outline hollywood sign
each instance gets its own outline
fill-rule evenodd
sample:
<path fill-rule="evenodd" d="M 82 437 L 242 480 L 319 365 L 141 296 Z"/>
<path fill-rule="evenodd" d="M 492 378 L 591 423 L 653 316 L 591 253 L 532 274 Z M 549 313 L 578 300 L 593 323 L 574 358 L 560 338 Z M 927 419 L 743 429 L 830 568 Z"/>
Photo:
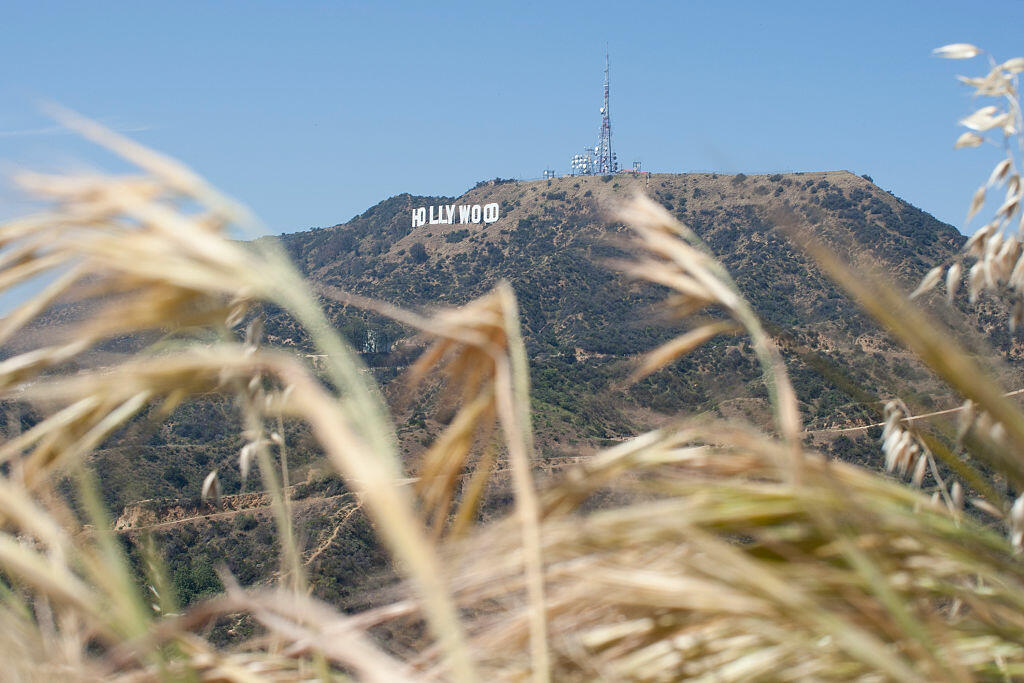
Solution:
<path fill-rule="evenodd" d="M 441 205 L 416 208 L 412 210 L 412 228 L 428 224 L 444 224 L 493 223 L 499 219 L 499 203 L 490 203 L 482 205 Z"/>

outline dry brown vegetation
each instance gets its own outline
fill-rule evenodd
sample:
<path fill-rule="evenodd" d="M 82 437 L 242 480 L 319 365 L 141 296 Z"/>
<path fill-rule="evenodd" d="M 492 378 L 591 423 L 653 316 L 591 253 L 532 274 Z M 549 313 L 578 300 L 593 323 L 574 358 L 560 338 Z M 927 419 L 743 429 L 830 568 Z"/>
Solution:
<path fill-rule="evenodd" d="M 708 315 L 689 332 L 643 358 L 637 374 L 649 373 L 721 333 L 749 335 L 772 399 L 774 427 L 767 432 L 739 422 L 684 418 L 600 452 L 538 487 L 533 480 L 528 374 L 514 291 L 504 285 L 466 306 L 426 316 L 340 292 L 334 295 L 412 326 L 428 340 L 412 376 L 443 375 L 454 415 L 409 477 L 382 395 L 351 348 L 332 330 L 312 293 L 271 240 L 240 244 L 227 238 L 229 226 L 252 224 L 246 213 L 180 165 L 66 113 L 64 122 L 138 165 L 134 177 L 22 177 L 23 185 L 51 204 L 46 213 L 0 225 L 0 289 L 49 273 L 51 284 L 0 322 L 0 340 L 10 339 L 62 297 L 88 298 L 93 314 L 67 339 L 0 361 L 0 387 L 6 401 L 44 406 L 47 418 L 0 446 L 0 570 L 0 656 L 7 679 L 151 680 L 450 679 L 660 680 L 697 678 L 965 680 L 1024 676 L 1024 571 L 1015 550 L 1024 534 L 1024 504 L 1009 492 L 1024 489 L 1024 413 L 925 315 L 891 287 L 859 276 L 808 236 L 794 236 L 855 300 L 970 404 L 954 451 L 929 442 L 897 400 L 889 406 L 884 446 L 899 480 L 817 455 L 800 445 L 798 407 L 778 350 L 726 272 L 695 236 L 663 209 L 641 198 L 624 208 L 623 217 L 635 231 L 633 274 L 668 288 L 667 307 L 683 316 Z M 149 406 L 165 414 L 186 400 L 215 393 L 233 396 L 246 418 L 240 467 L 258 469 L 281 541 L 279 584 L 273 588 L 241 587 L 225 573 L 226 593 L 182 609 L 176 602 L 157 553 L 149 554 L 141 589 L 97 494 L 103 485 L 86 466 L 87 456 Z M 304 420 L 364 508 L 407 582 L 404 596 L 373 610 L 344 614 L 308 596 L 304 559 L 294 540 L 287 454 L 281 420 Z M 281 307 L 304 327 L 322 363 L 322 377 L 303 358 L 261 344 L 260 303 Z M 988 247 L 1019 209 L 1020 178 L 1007 167 L 990 182 L 1009 179 L 1016 199 L 983 238 L 973 287 L 1001 284 L 1009 237 Z M 500 458 L 512 468 L 515 507 L 506 519 L 477 523 L 482 486 Z M 111 336 L 167 335 L 116 366 L 74 370 L 70 363 Z M 249 613 L 264 629 L 236 647 L 216 647 L 203 636 L 203 625 L 223 614 Z M 1012 81 L 1024 62 L 1010 62 L 975 86 L 996 89 L 1002 72 Z M 54 489 L 62 475 L 76 482 L 74 507 Z M 964 511 L 969 499 L 978 511 L 1003 522 L 985 523 Z M 217 472 L 209 473 L 203 493 L 218 496 Z M 967 57 L 971 46 L 952 46 L 945 53 Z M 931 274 L 921 293 L 941 279 Z"/>

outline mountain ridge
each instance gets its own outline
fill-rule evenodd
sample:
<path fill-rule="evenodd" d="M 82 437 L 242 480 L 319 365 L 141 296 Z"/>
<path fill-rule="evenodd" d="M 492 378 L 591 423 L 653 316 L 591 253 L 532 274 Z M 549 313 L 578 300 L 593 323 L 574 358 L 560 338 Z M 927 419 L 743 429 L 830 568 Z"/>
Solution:
<path fill-rule="evenodd" d="M 628 280 L 612 266 L 630 257 L 630 230 L 609 217 L 608 208 L 640 189 L 690 226 L 721 259 L 780 346 L 796 391 L 810 444 L 837 457 L 875 467 L 882 461 L 875 428 L 840 434 L 835 427 L 873 424 L 885 399 L 900 395 L 915 412 L 951 406 L 957 400 L 926 369 L 881 331 L 773 224 L 773 214 L 782 209 L 865 272 L 882 271 L 908 292 L 932 266 L 957 257 L 965 236 L 852 172 L 759 175 L 681 174 L 624 175 L 481 183 L 457 198 L 402 194 L 383 200 L 344 224 L 282 236 L 281 244 L 312 282 L 419 310 L 463 304 L 506 279 L 516 291 L 530 363 L 537 474 L 541 477 L 578 458 L 681 415 L 709 414 L 749 420 L 770 429 L 770 413 L 761 372 L 744 337 L 722 337 L 637 384 L 625 385 L 635 358 L 692 325 L 664 314 L 665 289 Z M 254 525 L 263 508 L 206 520 L 197 499 L 202 478 L 217 468 L 226 496 L 245 491 L 236 471 L 241 429 L 228 400 L 212 400 L 179 408 L 144 444 L 103 449 L 94 458 L 109 506 L 126 509 L 121 518 L 171 522 L 185 514 L 188 523 L 162 525 L 156 535 L 168 551 L 173 574 L 191 577 L 200 565 L 225 560 L 233 573 L 255 581 L 270 577 L 274 568 L 265 547 L 275 540 L 267 525 Z M 303 425 L 285 424 L 293 481 L 303 481 L 303 496 L 328 503 L 297 520 L 315 593 L 332 601 L 360 601 L 361 586 L 374 583 L 388 565 L 365 518 L 331 502 L 346 493 Z M 387 393 L 407 467 L 414 475 L 420 455 L 451 419 L 436 383 L 410 398 L 402 377 L 425 343 L 412 331 L 380 315 L 324 297 L 326 315 L 359 352 Z M 1020 359 L 1023 348 L 1006 330 L 1000 303 L 990 299 L 968 306 L 963 292 L 949 308 L 937 292 L 924 297 L 924 306 L 968 338 L 982 357 Z M 500 203 L 500 219 L 488 225 L 411 225 L 414 207 L 447 202 Z M 312 353 L 299 326 L 279 311 L 266 310 L 266 342 Z M 502 481 L 491 484 L 490 511 L 508 503 Z M 182 503 L 141 503 L 154 498 L 187 499 Z M 1001 368 L 1014 381 L 1023 381 L 1018 370 Z"/>
<path fill-rule="evenodd" d="M 626 257 L 629 231 L 609 217 L 611 207 L 638 191 L 647 193 L 695 231 L 720 258 L 770 327 L 791 335 L 806 348 L 840 357 L 840 349 L 900 356 L 900 349 L 874 335 L 872 323 L 772 225 L 774 212 L 785 209 L 847 259 L 867 270 L 881 270 L 909 290 L 935 264 L 955 257 L 966 238 L 953 228 L 847 170 L 786 174 L 657 174 L 566 177 L 546 180 L 481 182 L 457 198 L 401 194 L 380 202 L 347 223 L 281 238 L 293 259 L 312 280 L 353 292 L 416 308 L 461 304 L 484 293 L 500 279 L 508 279 L 519 295 L 523 328 L 534 367 L 535 386 L 551 398 L 546 364 L 553 358 L 612 364 L 654 347 L 680 331 L 680 326 L 654 314 L 662 296 L 657 288 L 632 283 L 607 266 Z M 487 225 L 443 224 L 413 226 L 412 209 L 434 203 L 482 204 L 496 201 L 501 207 L 499 220 Z M 388 322 L 328 301 L 329 312 L 357 348 L 367 348 L 366 334 L 376 326 L 375 338 L 398 339 L 403 334 Z M 713 395 L 687 391 L 667 374 L 632 389 L 633 394 L 658 393 L 661 409 L 679 409 L 698 397 L 705 408 Z M 267 330 L 273 340 L 295 342 L 301 332 L 270 323 Z M 1005 333 L 996 333 L 996 345 L 1007 353 L 1020 354 Z M 744 392 L 715 393 L 715 399 L 742 399 Z M 815 417 L 828 407 L 811 401 L 809 415 Z M 742 350 L 743 360 L 733 363 L 752 369 L 752 361 Z M 847 338 L 841 345 L 834 337 L 839 328 Z M 614 384 L 609 377 L 601 377 L 602 390 Z M 663 400 L 674 391 L 687 399 Z M 924 372 L 916 366 L 903 374 Z M 705 372 L 714 365 L 697 363 Z M 996 330 L 989 320 L 985 331 Z"/>

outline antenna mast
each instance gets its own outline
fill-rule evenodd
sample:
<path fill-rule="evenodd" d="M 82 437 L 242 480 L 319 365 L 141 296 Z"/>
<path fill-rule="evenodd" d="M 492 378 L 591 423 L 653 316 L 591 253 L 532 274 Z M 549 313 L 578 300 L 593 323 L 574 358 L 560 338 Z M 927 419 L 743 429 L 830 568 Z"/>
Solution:
<path fill-rule="evenodd" d="M 606 45 L 606 57 L 603 98 L 603 105 L 601 109 L 602 119 L 597 155 L 597 169 L 599 173 L 610 174 L 618 171 L 616 158 L 612 150 L 611 139 L 611 130 L 609 104 L 609 53 Z"/>
<path fill-rule="evenodd" d="M 571 175 L 607 175 L 617 173 L 619 169 L 616 154 L 612 151 L 609 103 L 609 55 L 606 43 L 606 59 L 604 75 L 603 105 L 600 110 L 602 119 L 598 144 L 593 147 L 586 147 L 581 154 L 573 155 L 571 162 Z M 634 172 L 638 172 L 638 168 L 634 165 Z"/>

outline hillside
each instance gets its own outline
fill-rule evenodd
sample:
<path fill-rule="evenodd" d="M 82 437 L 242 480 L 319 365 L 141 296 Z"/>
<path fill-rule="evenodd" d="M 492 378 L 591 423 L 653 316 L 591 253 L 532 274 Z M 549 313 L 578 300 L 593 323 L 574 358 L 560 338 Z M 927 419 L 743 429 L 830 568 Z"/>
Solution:
<path fill-rule="evenodd" d="M 283 244 L 297 265 L 314 281 L 417 309 L 464 303 L 506 278 L 517 292 L 531 365 L 534 417 L 541 471 L 681 414 L 715 413 L 766 422 L 767 400 L 750 348 L 743 339 L 724 338 L 633 387 L 623 385 L 636 355 L 679 333 L 680 325 L 657 308 L 665 293 L 624 279 L 613 262 L 628 257 L 629 231 L 608 217 L 611 205 L 637 191 L 646 192 L 694 229 L 727 266 L 783 348 L 799 398 L 809 440 L 840 457 L 873 465 L 881 460 L 873 431 L 837 434 L 829 428 L 877 422 L 878 400 L 900 394 L 915 411 L 949 406 L 955 399 L 884 335 L 772 225 L 772 215 L 784 209 L 866 273 L 879 273 L 909 291 L 930 267 L 955 255 L 965 237 L 863 178 L 841 171 L 763 176 L 701 174 L 559 178 L 547 181 L 481 183 L 459 198 L 400 195 L 384 201 L 342 225 L 283 236 Z M 237 463 L 241 429 L 231 402 L 215 400 L 180 407 L 165 425 L 148 427 L 143 420 L 130 438 L 101 451 L 95 460 L 109 505 L 117 511 L 136 499 L 171 499 L 144 508 L 128 507 L 120 526 L 130 536 L 144 527 L 153 529 L 169 552 L 173 571 L 191 596 L 201 594 L 204 568 L 224 558 L 234 573 L 255 580 L 269 577 L 275 569 L 265 546 L 274 539 L 269 525 L 251 522 L 265 517 L 265 501 L 253 504 L 253 514 L 202 512 L 194 501 L 205 473 L 218 467 L 226 494 L 241 492 Z M 385 562 L 362 515 L 348 516 L 341 485 L 328 475 L 305 427 L 286 425 L 294 481 L 304 481 L 300 532 L 318 593 L 333 600 L 352 600 L 352 588 L 383 570 Z M 414 473 L 416 458 L 447 419 L 434 400 L 437 387 L 406 401 L 400 376 L 422 343 L 396 323 L 326 300 L 331 317 L 362 355 L 394 401 L 402 447 Z M 937 316 L 950 319 L 972 347 L 989 360 L 1020 358 L 1021 347 L 1006 331 L 997 301 L 973 307 L 960 300 L 952 310 L 936 295 L 927 304 Z M 499 204 L 499 219 L 492 223 L 412 226 L 413 208 L 452 204 Z M 307 351 L 292 320 L 268 310 L 267 342 Z M 502 505 L 501 486 L 494 489 L 493 504 Z"/>
<path fill-rule="evenodd" d="M 636 285 L 617 274 L 613 261 L 627 257 L 629 232 L 608 218 L 608 207 L 639 190 L 649 194 L 693 228 L 719 256 L 783 346 L 808 430 L 876 421 L 876 397 L 902 396 L 917 410 L 948 406 L 952 398 L 883 334 L 771 224 L 773 212 L 785 208 L 867 273 L 880 273 L 908 291 L 931 266 L 956 254 L 965 237 L 863 178 L 844 171 L 747 177 L 703 174 L 561 178 L 547 181 L 481 183 L 459 198 L 401 195 L 387 199 L 342 225 L 283 236 L 283 243 L 294 260 L 313 280 L 413 308 L 460 304 L 484 293 L 501 278 L 509 280 L 517 292 L 532 371 L 535 418 L 540 454 L 547 462 L 592 449 L 679 414 L 719 413 L 762 421 L 767 413 L 759 373 L 745 340 L 721 338 L 698 353 L 632 387 L 623 386 L 634 356 L 678 333 L 680 326 L 655 306 L 664 296 L 657 288 Z M 118 449 L 100 456 L 99 467 L 113 476 L 107 500 L 116 509 L 137 499 L 196 495 L 205 472 L 218 465 L 228 494 L 240 490 L 235 458 L 239 431 L 228 401 L 181 407 L 167 424 L 146 432 L 130 453 Z M 397 390 L 395 380 L 418 350 L 409 330 L 382 318 L 326 301 L 331 316 L 385 385 Z M 998 301 L 970 307 L 961 298 L 952 310 L 937 295 L 924 303 L 989 359 L 1019 359 L 1022 347 L 1006 331 Z M 494 203 L 500 206 L 500 219 L 490 224 L 412 226 L 411 209 L 428 205 Z M 411 461 L 441 426 L 429 399 L 396 403 L 404 447 Z M 270 310 L 266 326 L 269 343 L 304 349 L 304 340 L 290 320 Z M 300 478 L 319 458 L 305 430 L 294 426 L 291 434 Z M 860 433 L 857 447 L 842 439 L 840 454 L 861 460 L 877 456 L 875 445 Z M 121 476 L 130 464 L 134 477 Z"/>
<path fill-rule="evenodd" d="M 628 231 L 607 218 L 609 206 L 637 191 L 646 192 L 693 228 L 723 261 L 766 322 L 785 344 L 808 427 L 822 427 L 839 419 L 869 418 L 854 387 L 887 396 L 906 388 L 899 380 L 914 381 L 910 398 L 929 408 L 942 399 L 940 390 L 872 325 L 844 295 L 771 226 L 772 214 L 784 208 L 865 272 L 878 272 L 909 291 L 931 266 L 955 255 L 965 239 L 957 231 L 858 176 L 843 171 L 747 177 L 703 174 L 563 178 L 545 181 L 483 183 L 459 198 L 399 196 L 388 199 L 343 225 L 286 236 L 283 241 L 293 258 L 312 279 L 346 290 L 413 307 L 463 303 L 487 291 L 501 277 L 511 281 L 518 295 L 531 360 L 542 447 L 551 458 L 578 439 L 600 440 L 620 437 L 678 411 L 697 413 L 709 410 L 760 418 L 764 402 L 748 400 L 762 391 L 749 349 L 743 341 L 722 339 L 701 353 L 627 390 L 619 387 L 631 357 L 678 333 L 678 326 L 652 306 L 663 296 L 656 288 L 636 286 L 618 275 L 611 262 L 626 257 Z M 490 225 L 411 225 L 411 210 L 422 205 L 499 203 L 501 217 Z M 392 345 L 406 333 L 392 323 L 333 305 L 332 315 L 358 349 Z M 937 314 L 966 316 L 977 349 L 995 343 L 1000 355 L 1021 353 L 996 317 L 972 309 L 951 313 L 938 305 Z M 277 343 L 303 343 L 287 320 L 274 319 L 267 331 Z M 367 353 L 367 360 L 381 370 L 407 363 L 407 353 Z"/>

